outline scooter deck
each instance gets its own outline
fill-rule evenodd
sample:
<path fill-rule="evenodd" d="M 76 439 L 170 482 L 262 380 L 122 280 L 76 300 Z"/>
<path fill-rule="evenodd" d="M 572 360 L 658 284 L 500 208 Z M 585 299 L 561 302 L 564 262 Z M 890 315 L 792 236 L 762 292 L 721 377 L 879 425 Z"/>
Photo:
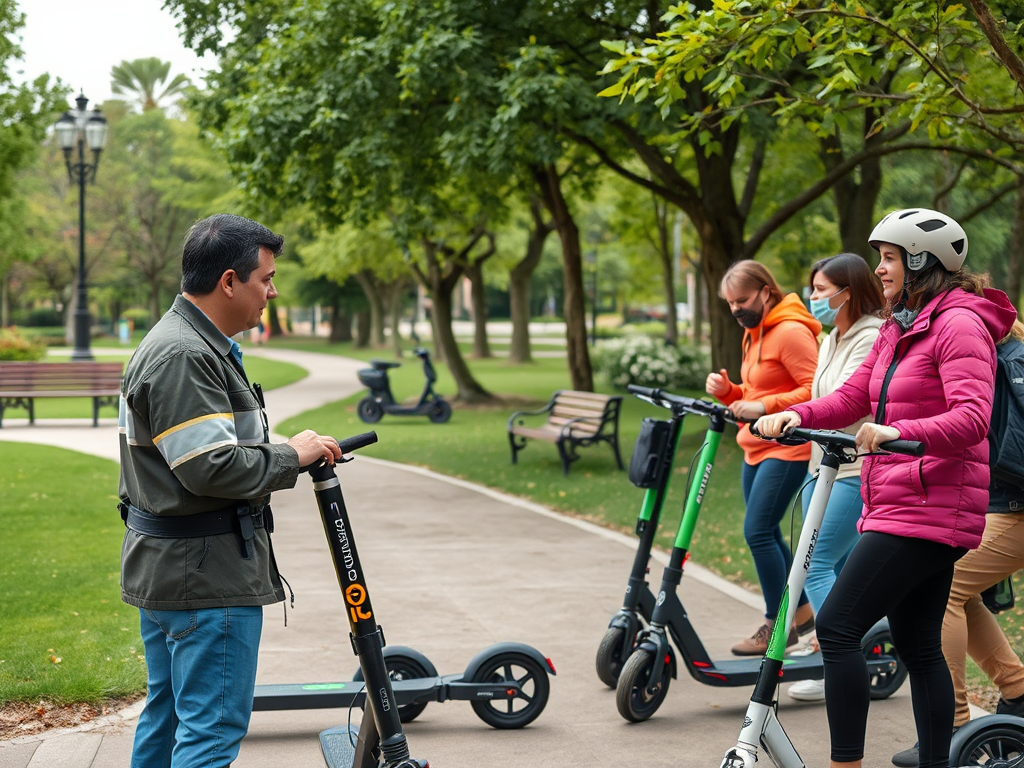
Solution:
<path fill-rule="evenodd" d="M 348 681 L 346 682 L 297 684 L 261 685 L 255 686 L 253 711 L 268 711 L 306 709 L 344 708 L 363 705 L 365 688 L 364 681 Z M 401 706 L 426 701 L 444 701 L 450 699 L 447 688 L 454 682 L 462 681 L 462 674 L 453 676 L 422 678 L 391 682 L 397 704 Z"/>
<path fill-rule="evenodd" d="M 425 702 L 468 701 L 480 700 L 497 701 L 512 699 L 520 695 L 521 689 L 518 682 L 501 680 L 497 682 L 465 682 L 463 674 L 390 681 L 395 701 L 400 706 Z M 270 711 L 281 710 L 362 707 L 365 699 L 365 684 L 362 680 L 340 683 L 329 683 L 262 685 L 255 686 L 253 711 Z"/>
<path fill-rule="evenodd" d="M 722 687 L 731 687 L 755 684 L 764 659 L 759 656 L 742 658 L 712 661 L 708 667 L 697 664 L 687 665 L 693 677 L 704 684 Z M 820 651 L 808 655 L 784 656 L 782 674 L 779 683 L 785 683 L 811 679 L 821 679 L 823 675 L 823 665 Z M 868 672 L 872 677 L 890 672 L 893 660 L 887 657 L 868 660 Z"/>

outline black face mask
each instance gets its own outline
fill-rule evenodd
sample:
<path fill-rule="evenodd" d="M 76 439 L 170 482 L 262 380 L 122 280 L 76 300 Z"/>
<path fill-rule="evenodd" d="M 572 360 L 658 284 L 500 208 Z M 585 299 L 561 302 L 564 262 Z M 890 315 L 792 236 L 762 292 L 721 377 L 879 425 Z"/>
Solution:
<path fill-rule="evenodd" d="M 764 301 L 762 300 L 757 310 L 750 308 L 742 308 L 732 312 L 733 316 L 741 326 L 747 329 L 754 329 L 761 323 L 764 310 Z"/>

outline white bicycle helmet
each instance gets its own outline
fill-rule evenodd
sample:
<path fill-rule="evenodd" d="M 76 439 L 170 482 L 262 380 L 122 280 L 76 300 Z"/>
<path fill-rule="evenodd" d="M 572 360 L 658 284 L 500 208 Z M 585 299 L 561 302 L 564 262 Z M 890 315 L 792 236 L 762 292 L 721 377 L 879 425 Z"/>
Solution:
<path fill-rule="evenodd" d="M 907 269 L 915 271 L 924 268 L 929 254 L 933 255 L 948 272 L 956 272 L 964 263 L 968 250 L 968 240 L 965 231 L 955 220 L 940 212 L 922 208 L 896 210 L 883 218 L 874 228 L 869 238 L 869 244 L 878 251 L 880 243 L 889 243 L 902 247 L 907 254 Z"/>

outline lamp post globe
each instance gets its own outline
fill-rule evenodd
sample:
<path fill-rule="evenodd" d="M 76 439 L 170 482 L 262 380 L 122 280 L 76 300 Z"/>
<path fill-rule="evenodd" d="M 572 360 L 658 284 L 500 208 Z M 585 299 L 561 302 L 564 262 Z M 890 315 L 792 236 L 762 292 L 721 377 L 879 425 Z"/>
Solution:
<path fill-rule="evenodd" d="M 105 144 L 107 132 L 107 122 L 98 109 L 88 110 L 88 98 L 81 94 L 76 99 L 77 108 L 64 113 L 54 126 L 56 138 L 63 152 L 70 180 L 79 186 L 79 243 L 78 276 L 74 317 L 74 346 L 71 357 L 72 361 L 87 361 L 93 359 L 90 347 L 90 330 L 91 324 L 88 306 L 85 254 L 85 199 L 87 182 L 94 182 L 100 156 Z M 86 144 L 91 151 L 91 159 L 86 161 Z"/>

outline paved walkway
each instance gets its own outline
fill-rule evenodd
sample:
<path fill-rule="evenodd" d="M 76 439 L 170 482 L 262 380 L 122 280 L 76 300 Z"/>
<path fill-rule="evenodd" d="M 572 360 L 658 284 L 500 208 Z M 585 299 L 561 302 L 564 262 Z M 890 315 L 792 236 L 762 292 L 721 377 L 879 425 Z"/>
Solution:
<path fill-rule="evenodd" d="M 738 734 L 750 690 L 705 687 L 681 672 L 656 717 L 642 724 L 628 724 L 617 714 L 613 693 L 598 681 L 593 669 L 595 651 L 611 615 L 619 606 L 636 540 L 506 495 L 419 469 L 373 459 L 373 447 L 339 471 L 377 614 L 390 644 L 412 646 L 430 658 L 441 674 L 459 673 L 476 653 L 492 643 L 509 640 L 528 643 L 552 659 L 557 669 L 547 709 L 534 724 L 520 731 L 496 731 L 481 723 L 464 702 L 433 704 L 406 730 L 414 756 L 429 759 L 435 768 L 516 767 L 663 768 L 715 767 Z M 284 627 L 281 605 L 267 607 L 258 683 L 312 682 L 350 679 L 358 666 L 351 650 L 339 592 L 308 477 L 304 476 L 295 489 L 275 495 L 275 545 L 282 570 L 296 591 L 296 606 Z M 0 768 L 122 768 L 128 765 L 137 708 L 87 728 L 0 741 Z M 345 721 L 346 711 L 314 710 L 255 714 L 235 767 L 244 768 L 322 767 L 317 733 Z M 758 625 L 761 600 L 690 564 L 680 591 L 695 626 L 713 657 L 728 657 L 728 648 Z M 299 364 L 311 372 L 305 380 L 267 394 L 271 423 L 355 392 L 357 360 L 263 348 L 252 353 Z M 94 430 L 88 422 L 23 426 L 13 418 L 0 431 L 0 439 L 52 444 L 116 459 L 116 426 L 109 420 Z M 890 755 L 914 742 L 908 685 L 887 701 L 872 702 L 865 768 L 888 767 Z M 828 765 L 828 735 L 823 704 L 797 703 L 782 694 L 779 716 L 809 766 Z"/>

